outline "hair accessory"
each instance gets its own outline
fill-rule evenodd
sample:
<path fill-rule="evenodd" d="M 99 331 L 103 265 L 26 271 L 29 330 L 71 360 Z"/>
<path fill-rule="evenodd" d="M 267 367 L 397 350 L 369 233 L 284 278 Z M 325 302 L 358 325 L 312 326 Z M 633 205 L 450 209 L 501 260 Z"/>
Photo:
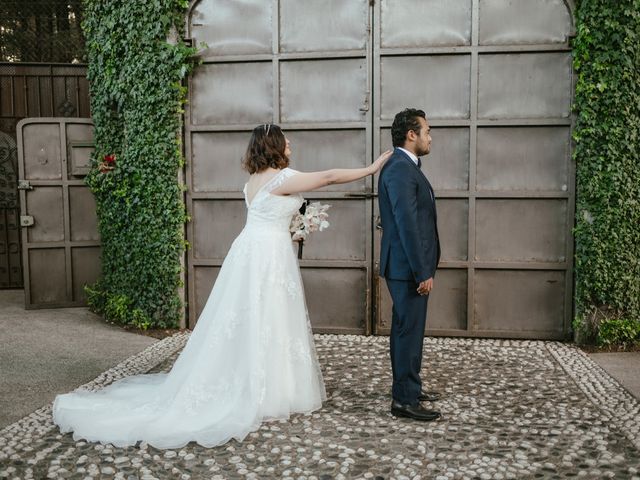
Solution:
<path fill-rule="evenodd" d="M 266 124 L 264 125 L 265 131 L 266 131 L 265 136 L 268 136 L 269 134 L 270 129 L 271 125 L 272 124 Z"/>

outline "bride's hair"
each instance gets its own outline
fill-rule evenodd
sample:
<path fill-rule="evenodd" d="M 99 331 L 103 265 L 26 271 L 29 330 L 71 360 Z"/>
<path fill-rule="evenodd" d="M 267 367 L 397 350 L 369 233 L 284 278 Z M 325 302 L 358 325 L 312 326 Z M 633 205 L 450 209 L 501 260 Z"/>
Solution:
<path fill-rule="evenodd" d="M 283 169 L 289 165 L 289 158 L 285 155 L 286 143 L 286 139 L 280 127 L 274 124 L 261 124 L 253 130 L 243 161 L 243 167 L 251 174 L 263 171 L 268 168 Z"/>

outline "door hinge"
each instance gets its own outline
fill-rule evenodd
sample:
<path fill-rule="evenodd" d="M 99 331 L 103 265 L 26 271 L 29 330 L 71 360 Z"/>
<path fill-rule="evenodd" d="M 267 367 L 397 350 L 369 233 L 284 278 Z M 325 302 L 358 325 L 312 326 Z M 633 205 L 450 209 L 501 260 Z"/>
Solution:
<path fill-rule="evenodd" d="M 29 227 L 34 225 L 34 220 L 33 216 L 27 215 L 21 215 L 20 217 L 20 221 L 21 227 Z"/>
<path fill-rule="evenodd" d="M 18 183 L 17 189 L 20 190 L 33 190 L 33 188 L 28 180 L 19 180 Z"/>

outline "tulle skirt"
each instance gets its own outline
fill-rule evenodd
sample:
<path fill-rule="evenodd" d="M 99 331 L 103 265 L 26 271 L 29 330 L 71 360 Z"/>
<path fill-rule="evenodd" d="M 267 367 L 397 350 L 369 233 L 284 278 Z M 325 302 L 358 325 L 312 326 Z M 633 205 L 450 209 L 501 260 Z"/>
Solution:
<path fill-rule="evenodd" d="M 185 347 L 168 373 L 138 375 L 122 379 L 97 392 L 77 391 L 55 397 L 53 408 L 53 419 L 63 433 L 73 431 L 73 438 L 125 446 L 144 441 L 157 448 L 180 448 L 193 440 L 206 448 L 222 444 L 233 438 L 241 441 L 265 420 L 287 418 L 293 413 L 308 413 L 320 408 L 326 397 L 324 385 L 313 342 L 299 269 L 287 231 L 246 226 L 231 247 L 205 306 Z"/>

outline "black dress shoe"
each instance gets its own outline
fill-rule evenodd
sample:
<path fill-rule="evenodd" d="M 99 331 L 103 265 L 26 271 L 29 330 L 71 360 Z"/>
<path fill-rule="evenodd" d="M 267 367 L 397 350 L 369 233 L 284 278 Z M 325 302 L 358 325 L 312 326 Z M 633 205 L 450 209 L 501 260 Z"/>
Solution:
<path fill-rule="evenodd" d="M 441 395 L 439 392 L 435 391 L 427 391 L 421 390 L 420 394 L 418 396 L 418 400 L 421 401 L 427 401 L 431 402 L 440 400 L 441 399 Z"/>
<path fill-rule="evenodd" d="M 398 417 L 406 417 L 422 421 L 432 421 L 441 417 L 440 412 L 426 409 L 419 403 L 415 406 L 409 405 L 404 405 L 394 400 L 393 399 L 391 406 L 391 414 Z"/>

